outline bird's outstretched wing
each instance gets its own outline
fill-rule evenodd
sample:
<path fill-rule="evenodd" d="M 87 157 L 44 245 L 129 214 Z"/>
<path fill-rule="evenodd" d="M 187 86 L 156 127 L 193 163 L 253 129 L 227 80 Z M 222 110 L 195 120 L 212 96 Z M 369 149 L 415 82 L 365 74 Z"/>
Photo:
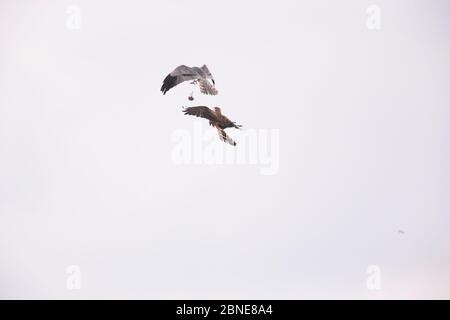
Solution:
<path fill-rule="evenodd" d="M 197 79 L 201 78 L 200 77 L 200 76 L 196 71 L 191 68 L 184 65 L 181 65 L 176 68 L 168 75 L 166 77 L 163 81 L 163 84 L 160 90 L 165 94 L 167 91 L 179 84 L 185 81 Z"/>
<path fill-rule="evenodd" d="M 224 130 L 218 127 L 216 127 L 220 138 L 223 141 L 230 144 L 231 145 L 236 146 L 236 142 L 229 137 Z"/>
<path fill-rule="evenodd" d="M 203 79 L 201 79 L 198 81 L 200 90 L 203 94 L 210 95 L 216 95 L 218 94 L 218 90 L 207 80 Z"/>
<path fill-rule="evenodd" d="M 209 108 L 205 106 L 196 106 L 192 107 L 187 107 L 183 109 L 183 111 L 185 115 L 193 115 L 195 116 L 204 118 L 214 122 L 218 121 L 218 120 L 214 112 Z"/>

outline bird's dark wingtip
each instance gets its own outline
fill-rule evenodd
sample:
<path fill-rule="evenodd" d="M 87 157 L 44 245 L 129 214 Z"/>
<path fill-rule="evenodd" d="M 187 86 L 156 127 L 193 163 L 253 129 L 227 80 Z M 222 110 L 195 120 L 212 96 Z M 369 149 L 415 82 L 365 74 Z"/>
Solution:
<path fill-rule="evenodd" d="M 174 77 L 169 74 L 169 76 L 168 74 L 164 80 L 163 79 L 163 84 L 160 90 L 162 91 L 164 96 L 168 90 L 169 90 L 176 85 L 176 78 L 178 77 Z"/>

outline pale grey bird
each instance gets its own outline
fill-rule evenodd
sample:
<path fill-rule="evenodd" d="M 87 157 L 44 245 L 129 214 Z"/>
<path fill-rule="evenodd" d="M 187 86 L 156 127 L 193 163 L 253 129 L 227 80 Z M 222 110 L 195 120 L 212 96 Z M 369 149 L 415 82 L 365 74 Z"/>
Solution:
<path fill-rule="evenodd" d="M 205 106 L 195 106 L 193 107 L 185 107 L 183 110 L 184 114 L 188 115 L 192 115 L 204 118 L 209 120 L 209 124 L 217 129 L 219 136 L 221 140 L 230 144 L 236 147 L 236 142 L 229 137 L 225 132 L 224 129 L 229 128 L 234 128 L 239 129 L 243 126 L 237 124 L 229 119 L 221 113 L 221 109 L 218 107 L 214 107 L 214 110 L 211 109 Z"/>
<path fill-rule="evenodd" d="M 164 79 L 163 84 L 160 90 L 165 94 L 169 90 L 179 84 L 185 81 L 194 80 L 190 83 L 194 84 L 198 84 L 201 92 L 208 95 L 217 95 L 218 93 L 215 87 L 215 81 L 211 73 L 206 65 L 204 65 L 201 67 L 190 67 L 183 65 L 181 65 L 176 68 Z M 188 100 L 193 100 L 192 93 Z M 211 80 L 211 83 L 207 80 Z"/>

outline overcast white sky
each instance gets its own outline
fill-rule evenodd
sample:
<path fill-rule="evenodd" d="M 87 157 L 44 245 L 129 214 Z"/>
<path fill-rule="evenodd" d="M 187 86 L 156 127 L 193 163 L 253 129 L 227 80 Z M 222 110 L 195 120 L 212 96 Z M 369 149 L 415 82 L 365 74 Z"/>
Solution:
<path fill-rule="evenodd" d="M 270 299 L 331 298 L 450 298 L 450 173 L 449 169 L 450 63 L 450 5 L 446 0 L 394 1 L 329 0 L 293 1 L 36 1 L 0 0 L 0 298 L 236 298 Z M 257 165 L 174 165 L 171 156 L 174 146 L 171 135 L 181 128 L 192 132 L 196 123 L 208 124 L 180 112 L 191 89 L 185 84 L 163 96 L 159 90 L 164 76 L 180 63 L 192 66 L 207 64 L 214 76 L 219 93 L 217 97 L 196 96 L 195 104 L 220 105 L 226 115 L 249 130 L 279 130 L 279 171 L 273 175 L 261 175 Z M 81 267 L 81 290 L 66 289 L 66 268 L 72 264 Z M 368 30 L 366 8 L 373 3 L 381 8 L 381 30 Z M 381 271 L 381 290 L 368 290 L 366 269 L 375 264 Z M 69 4 L 81 8 L 81 29 L 73 30 L 66 27 Z M 230 136 L 240 136 L 230 129 Z"/>

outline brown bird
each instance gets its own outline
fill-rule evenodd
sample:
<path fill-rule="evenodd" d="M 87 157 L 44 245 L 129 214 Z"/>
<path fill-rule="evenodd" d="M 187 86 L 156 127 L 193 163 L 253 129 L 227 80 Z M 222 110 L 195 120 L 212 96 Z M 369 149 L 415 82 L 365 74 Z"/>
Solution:
<path fill-rule="evenodd" d="M 183 110 L 184 114 L 188 115 L 192 115 L 204 118 L 209 120 L 209 124 L 217 129 L 219 136 L 221 140 L 235 146 L 236 142 L 231 139 L 225 132 L 224 129 L 229 128 L 234 128 L 239 129 L 243 126 L 237 125 L 221 113 L 221 109 L 218 107 L 214 107 L 214 110 L 211 109 L 205 106 L 195 106 L 193 107 L 185 107 Z"/>

